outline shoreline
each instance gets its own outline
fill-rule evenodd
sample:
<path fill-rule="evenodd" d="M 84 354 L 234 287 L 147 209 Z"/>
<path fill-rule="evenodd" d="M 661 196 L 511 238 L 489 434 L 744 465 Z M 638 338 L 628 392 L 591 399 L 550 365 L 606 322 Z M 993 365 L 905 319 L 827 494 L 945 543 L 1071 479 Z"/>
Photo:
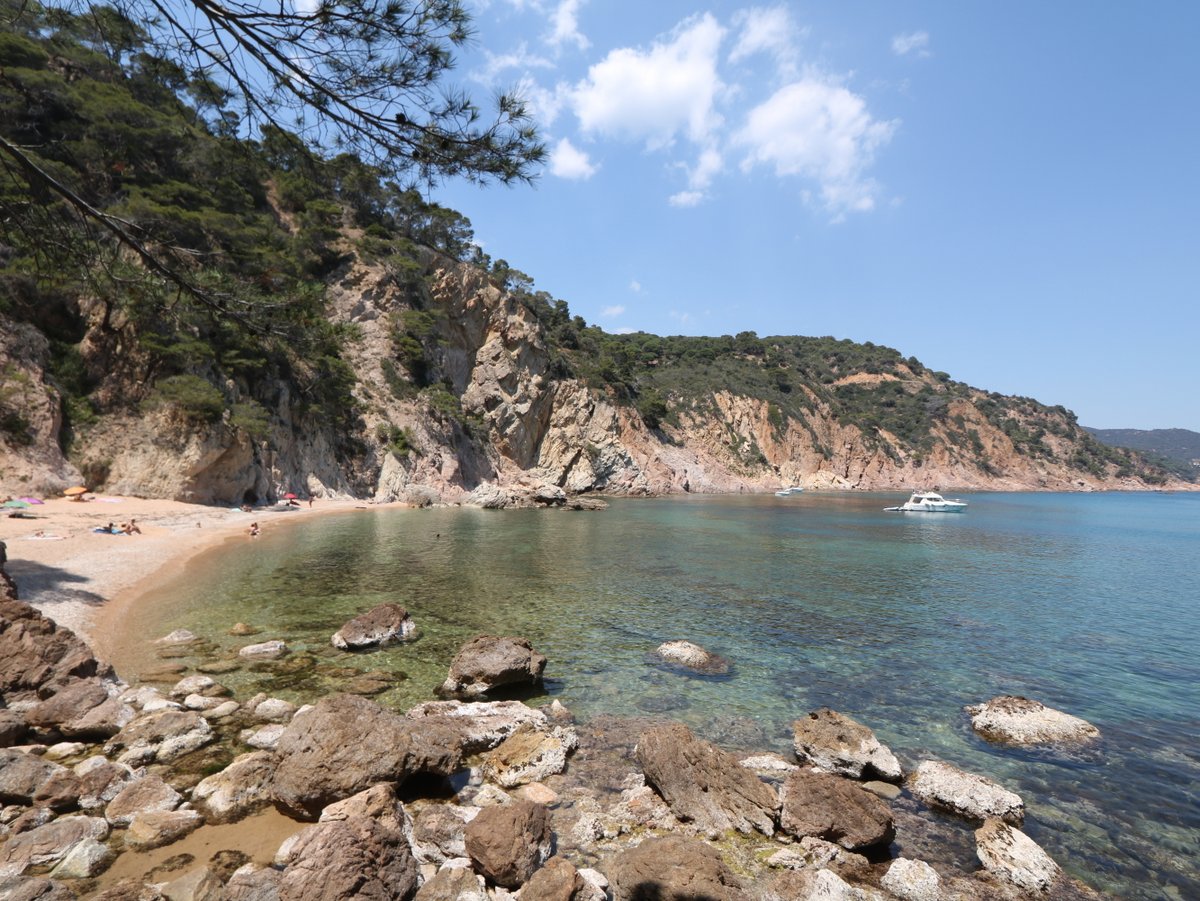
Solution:
<path fill-rule="evenodd" d="M 105 660 L 112 645 L 104 636 L 116 627 L 118 619 L 154 588 L 152 582 L 179 571 L 189 562 L 239 536 L 256 520 L 265 532 L 321 517 L 361 509 L 406 508 L 404 503 L 369 505 L 357 499 L 320 500 L 311 508 L 304 504 L 281 514 L 263 507 L 246 513 L 238 509 L 165 500 L 104 496 L 79 504 L 60 497 L 27 509 L 32 518 L 0 518 L 0 541 L 7 543 L 7 569 L 19 586 L 21 599 L 55 622 L 74 631 Z M 111 521 L 119 524 L 135 518 L 142 534 L 115 535 L 92 532 Z"/>

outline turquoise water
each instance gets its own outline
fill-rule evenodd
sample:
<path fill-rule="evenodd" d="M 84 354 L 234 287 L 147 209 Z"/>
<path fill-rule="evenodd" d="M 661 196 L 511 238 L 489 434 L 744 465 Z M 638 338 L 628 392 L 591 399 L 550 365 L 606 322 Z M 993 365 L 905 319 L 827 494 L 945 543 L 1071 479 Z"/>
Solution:
<path fill-rule="evenodd" d="M 218 677 L 241 691 L 262 689 L 300 700 L 339 687 L 359 671 L 382 670 L 407 676 L 378 699 L 400 707 L 429 699 L 460 643 L 479 632 L 526 635 L 549 660 L 547 690 L 578 714 L 666 714 L 727 745 L 789 749 L 791 720 L 825 704 L 866 722 L 910 765 L 932 755 L 996 779 L 1022 794 L 1031 813 L 1025 829 L 1075 876 L 1124 898 L 1200 897 L 1200 656 L 1193 645 L 1200 625 L 1200 494 L 1091 495 L 980 494 L 963 516 L 882 513 L 898 495 L 808 493 L 792 497 L 699 497 L 614 501 L 607 512 L 436 510 L 364 511 L 281 529 L 268 520 L 263 538 L 229 545 L 202 560 L 132 613 L 118 663 L 146 660 L 146 640 L 183 626 L 214 640 L 218 657 L 248 642 L 224 634 L 237 621 L 247 621 L 301 651 L 285 673 L 269 665 Z M 1105 736 L 1097 747 L 1074 755 L 993 747 L 972 734 L 961 707 L 1003 693 L 1023 694 L 1093 721 Z M 422 635 L 414 644 L 370 654 L 335 653 L 327 639 L 350 615 L 387 600 L 411 609 Z M 656 666 L 649 654 L 660 641 L 686 637 L 728 657 L 735 665 L 729 678 L 693 678 Z"/>

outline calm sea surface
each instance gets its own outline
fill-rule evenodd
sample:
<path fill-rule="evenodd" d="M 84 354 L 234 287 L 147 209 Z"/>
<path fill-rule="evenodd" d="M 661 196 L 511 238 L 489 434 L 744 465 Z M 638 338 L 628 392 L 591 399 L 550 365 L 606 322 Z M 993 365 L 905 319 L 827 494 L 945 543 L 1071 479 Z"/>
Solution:
<path fill-rule="evenodd" d="M 218 678 L 242 692 L 260 689 L 302 701 L 345 685 L 355 670 L 403 672 L 408 677 L 378 700 L 399 707 L 430 699 L 460 644 L 477 633 L 522 634 L 549 658 L 547 690 L 582 717 L 600 713 L 668 715 L 721 743 L 789 751 L 791 721 L 810 710 L 828 705 L 870 725 L 911 766 L 931 755 L 995 779 L 1022 794 L 1030 813 L 1025 829 L 1075 876 L 1124 898 L 1200 897 L 1200 494 L 1093 495 L 979 494 L 964 515 L 894 514 L 881 511 L 902 496 L 808 493 L 792 497 L 703 497 L 614 501 L 607 512 L 436 510 L 369 510 L 277 529 L 268 514 L 262 539 L 231 544 L 202 558 L 128 616 L 115 660 L 132 675 L 149 657 L 147 640 L 184 626 L 217 642 L 220 656 L 250 641 L 278 637 L 317 658 L 315 666 L 235 672 Z M 1104 739 L 1088 752 L 1019 751 L 989 745 L 974 735 L 961 708 L 1004 692 L 1032 697 L 1097 723 Z M 388 600 L 409 607 L 422 633 L 415 643 L 371 654 L 340 654 L 327 639 L 351 615 Z M 735 668 L 728 678 L 692 678 L 655 665 L 650 653 L 662 640 L 688 638 L 730 658 Z M 258 639 L 236 639 L 225 633 L 238 620 L 263 629 Z"/>

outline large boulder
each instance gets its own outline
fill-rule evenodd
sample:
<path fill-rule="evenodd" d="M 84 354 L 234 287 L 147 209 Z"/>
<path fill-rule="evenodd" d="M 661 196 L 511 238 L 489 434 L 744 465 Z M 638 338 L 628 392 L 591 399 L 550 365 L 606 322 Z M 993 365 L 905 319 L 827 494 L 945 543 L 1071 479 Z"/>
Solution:
<path fill-rule="evenodd" d="M 484 808 L 467 826 L 465 832 L 465 846 L 475 870 L 488 880 L 503 887 L 513 889 L 519 888 L 550 857 L 553 841 L 549 812 L 545 806 L 518 799 L 506 804 Z"/>
<path fill-rule="evenodd" d="M 69 810 L 77 806 L 82 787 L 79 779 L 70 769 L 37 756 L 15 749 L 0 750 L 0 802 L 48 807 L 58 811 Z"/>
<path fill-rule="evenodd" d="M 578 737 L 573 729 L 562 727 L 539 729 L 526 724 L 494 749 L 484 755 L 481 770 L 484 779 L 506 788 L 510 788 L 538 781 L 565 771 L 567 756 L 578 746 Z"/>
<path fill-rule="evenodd" d="M 377 606 L 345 623 L 331 638 L 331 643 L 341 650 L 354 650 L 385 645 L 405 641 L 415 637 L 416 626 L 407 610 L 398 604 L 390 603 Z"/>
<path fill-rule="evenodd" d="M 276 856 L 276 864 L 285 867 L 279 883 L 279 901 L 339 901 L 353 899 L 360 901 L 407 901 L 417 889 L 418 868 L 403 833 L 383 822 L 359 816 L 310 825 L 283 843 Z"/>
<path fill-rule="evenodd" d="M 106 807 L 104 813 L 109 823 L 115 826 L 128 826 L 136 815 L 142 812 L 175 810 L 184 798 L 158 775 L 147 775 L 126 784 L 115 796 Z"/>
<path fill-rule="evenodd" d="M 106 755 L 115 756 L 118 762 L 134 766 L 169 762 L 208 744 L 215 740 L 216 736 L 206 719 L 195 712 L 167 708 L 143 714 L 134 719 L 104 745 Z"/>
<path fill-rule="evenodd" d="M 821 708 L 794 722 L 794 750 L 798 759 L 832 773 L 857 779 L 877 779 L 893 782 L 899 781 L 903 775 L 900 763 L 890 750 L 879 742 L 870 728 L 846 716 L 828 708 Z"/>
<path fill-rule="evenodd" d="M 989 818 L 975 833 L 978 857 L 987 871 L 1000 879 L 1028 893 L 1046 892 L 1061 873 L 1058 866 L 1041 847 L 1023 833 L 997 818 Z"/>
<path fill-rule="evenodd" d="M 452 662 L 448 676 L 439 691 L 444 695 L 477 698 L 500 686 L 535 686 L 540 684 L 547 661 L 545 657 L 535 652 L 528 640 L 521 638 L 483 635 L 472 639 L 462 647 Z"/>
<path fill-rule="evenodd" d="M 774 791 L 754 774 L 741 766 L 734 756 L 698 738 L 683 724 L 674 723 L 646 731 L 640 736 L 636 753 L 648 783 L 658 791 L 676 816 L 685 821 L 692 821 L 706 830 L 723 831 L 732 828 L 744 834 L 756 830 L 768 836 L 773 835 L 778 802 Z"/>
<path fill-rule="evenodd" d="M 127 765 L 112 762 L 100 755 L 87 758 L 74 766 L 74 772 L 80 781 L 80 790 L 79 805 L 83 810 L 92 810 L 105 807 L 131 782 L 138 778 L 133 769 Z"/>
<path fill-rule="evenodd" d="M 1046 706 L 1040 702 L 1018 696 L 1000 696 L 978 705 L 969 706 L 964 709 L 970 714 L 972 726 L 978 734 L 991 741 L 1024 746 L 1048 744 L 1076 745 L 1093 741 L 1101 735 L 1099 729 L 1085 720 Z"/>
<path fill-rule="evenodd" d="M 749 901 L 749 895 L 741 882 L 723 861 L 715 848 L 699 840 L 676 835 L 669 835 L 664 837 L 650 838 L 633 848 L 617 855 L 600 866 L 609 880 L 613 901 L 717 901 Z"/>
<path fill-rule="evenodd" d="M 404 714 L 409 718 L 431 723 L 438 723 L 451 727 L 462 736 L 464 754 L 471 754 L 495 748 L 525 724 L 544 729 L 549 724 L 545 713 L 516 700 L 470 702 L 448 700 L 422 703 Z"/>
<path fill-rule="evenodd" d="M 464 838 L 466 825 L 478 814 L 480 808 L 446 804 L 434 804 L 426 807 L 417 814 L 414 820 L 410 839 L 414 854 L 422 864 L 429 863 L 440 865 L 450 860 L 467 856 Z"/>
<path fill-rule="evenodd" d="M 590 898 L 594 897 L 592 886 L 581 876 L 575 866 L 564 858 L 556 856 L 547 861 L 545 865 L 534 873 L 521 889 L 521 901 L 581 901 L 585 897 Z"/>
<path fill-rule="evenodd" d="M 104 684 L 96 678 L 74 680 L 58 689 L 54 694 L 36 704 L 26 712 L 26 721 L 32 726 L 43 729 L 53 728 L 64 722 L 81 718 L 87 713 L 109 699 L 109 693 Z"/>
<path fill-rule="evenodd" d="M 261 807 L 270 804 L 273 796 L 271 789 L 277 764 L 277 757 L 269 751 L 256 751 L 238 756 L 224 769 L 203 779 L 192 791 L 192 799 L 211 822 L 225 822 L 239 819 Z"/>
<path fill-rule="evenodd" d="M 270 788 L 276 803 L 295 814 L 314 818 L 326 806 L 382 782 L 399 783 L 417 773 L 448 776 L 460 767 L 462 760 L 461 740 L 455 731 L 440 725 L 422 723 L 392 714 L 369 700 L 351 695 L 337 695 L 325 698 L 312 707 L 298 713 L 280 737 L 276 749 L 280 761 Z"/>
<path fill-rule="evenodd" d="M 0 848 L 0 878 L 19 876 L 32 867 L 43 867 L 60 863 L 78 844 L 90 840 L 100 842 L 108 837 L 110 830 L 109 825 L 103 818 L 83 816 L 67 816 L 55 820 L 23 833 L 10 837 Z"/>
<path fill-rule="evenodd" d="M 143 811 L 134 815 L 125 834 L 125 843 L 127 848 L 142 851 L 155 848 L 172 843 L 203 825 L 203 817 L 198 811 L 187 809 L 157 810 Z"/>
<path fill-rule="evenodd" d="M 483 878 L 465 867 L 448 867 L 441 868 L 433 878 L 424 883 L 415 896 L 414 901 L 490 901 Z"/>
<path fill-rule="evenodd" d="M 910 780 L 909 787 L 913 794 L 928 805 L 980 822 L 990 817 L 997 817 L 1014 826 L 1019 826 L 1023 822 L 1025 809 L 1021 797 L 984 777 L 964 771 L 942 761 L 925 761 L 920 764 Z"/>
<path fill-rule="evenodd" d="M 855 850 L 892 842 L 895 836 L 894 818 L 887 804 L 851 780 L 830 774 L 801 769 L 790 774 L 782 786 L 780 824 L 782 830 L 797 837 L 811 836 L 835 843 L 846 849 Z"/>
<path fill-rule="evenodd" d="M 97 660 L 88 646 L 69 629 L 61 627 L 24 602 L 0 597 L 0 695 L 10 707 L 17 701 L 36 701 L 48 696 L 78 680 L 91 678 L 114 679 L 111 667 Z"/>
<path fill-rule="evenodd" d="M 685 640 L 672 640 L 658 646 L 655 653 L 660 659 L 706 675 L 723 675 L 728 673 L 730 668 L 728 660 L 707 650 L 701 646 Z"/>
<path fill-rule="evenodd" d="M 279 901 L 279 885 L 282 873 L 273 867 L 260 867 L 250 862 L 237 869 L 230 877 L 225 886 L 225 893 L 222 901 Z"/>

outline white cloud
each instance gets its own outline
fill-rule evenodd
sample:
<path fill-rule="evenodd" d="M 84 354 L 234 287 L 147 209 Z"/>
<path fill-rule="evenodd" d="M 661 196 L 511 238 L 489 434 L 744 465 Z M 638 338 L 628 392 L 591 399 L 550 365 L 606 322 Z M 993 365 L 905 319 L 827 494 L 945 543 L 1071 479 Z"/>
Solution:
<path fill-rule="evenodd" d="M 668 203 L 672 206 L 682 208 L 688 208 L 698 206 L 705 198 L 705 194 L 700 191 L 685 190 L 672 195 L 668 198 Z"/>
<path fill-rule="evenodd" d="M 793 23 L 790 11 L 784 6 L 762 8 L 758 7 L 739 11 L 733 18 L 733 24 L 741 29 L 729 58 L 730 63 L 741 62 L 759 53 L 764 53 L 773 56 L 782 77 L 790 77 L 796 74 L 798 55 L 797 42 L 807 34 L 807 29 L 800 29 Z"/>
<path fill-rule="evenodd" d="M 590 45 L 590 41 L 578 29 L 578 17 L 579 9 L 583 4 L 584 0 L 561 0 L 551 15 L 551 32 L 546 42 L 557 48 L 568 43 L 572 43 L 580 50 L 586 50 Z"/>
<path fill-rule="evenodd" d="M 557 118 L 568 98 L 569 86 L 561 83 L 553 89 L 546 89 L 530 77 L 524 77 L 517 83 L 514 93 L 525 101 L 530 114 L 542 129 L 549 128 Z"/>
<path fill-rule="evenodd" d="M 622 327 L 614 329 L 613 334 L 624 335 L 633 334 L 637 332 L 637 330 L 631 327 Z"/>
<path fill-rule="evenodd" d="M 922 31 L 907 34 L 896 35 L 892 40 L 892 49 L 897 55 L 904 56 L 914 52 L 917 57 L 927 57 L 931 55 L 928 49 L 929 39 L 929 33 Z"/>
<path fill-rule="evenodd" d="M 642 293 L 642 286 L 640 282 L 635 279 L 630 281 L 629 290 L 634 293 Z"/>
<path fill-rule="evenodd" d="M 503 73 L 511 69 L 526 70 L 538 68 L 552 68 L 553 64 L 548 59 L 529 52 L 526 44 L 522 43 L 512 52 L 504 54 L 496 54 L 484 49 L 485 64 L 483 68 L 472 72 L 471 77 L 476 81 L 489 86 L 495 85 Z"/>
<path fill-rule="evenodd" d="M 622 305 L 614 305 L 606 307 L 602 310 L 601 315 L 608 318 L 615 318 L 620 316 L 625 313 L 626 307 Z"/>
<path fill-rule="evenodd" d="M 873 161 L 876 149 L 888 141 L 898 125 L 897 121 L 878 121 L 871 117 L 862 98 L 840 85 L 810 77 L 786 86 L 751 111 L 743 128 L 735 137 L 735 143 L 748 149 L 742 167 L 746 171 L 758 164 L 772 165 L 777 176 L 795 176 L 818 183 L 820 203 L 838 219 L 851 211 L 866 211 L 874 208 L 878 188 L 864 173 Z"/>
<path fill-rule="evenodd" d="M 559 177 L 569 179 L 588 179 L 597 171 L 597 167 L 592 164 L 587 154 L 575 147 L 568 138 L 563 138 L 553 148 L 550 155 L 549 167 L 552 174 Z"/>
<path fill-rule="evenodd" d="M 602 61 L 591 66 L 586 79 L 576 86 L 570 97 L 582 131 L 646 141 L 649 148 L 668 147 L 680 135 L 701 143 L 721 122 L 714 105 L 724 86 L 717 72 L 717 55 L 724 31 L 712 15 L 706 14 L 682 22 L 665 43 L 657 42 L 647 51 L 624 47 L 610 52 Z"/>
<path fill-rule="evenodd" d="M 675 320 L 682 325 L 688 324 L 694 321 L 692 314 L 685 311 L 674 310 L 670 310 L 668 314 L 670 318 Z"/>

